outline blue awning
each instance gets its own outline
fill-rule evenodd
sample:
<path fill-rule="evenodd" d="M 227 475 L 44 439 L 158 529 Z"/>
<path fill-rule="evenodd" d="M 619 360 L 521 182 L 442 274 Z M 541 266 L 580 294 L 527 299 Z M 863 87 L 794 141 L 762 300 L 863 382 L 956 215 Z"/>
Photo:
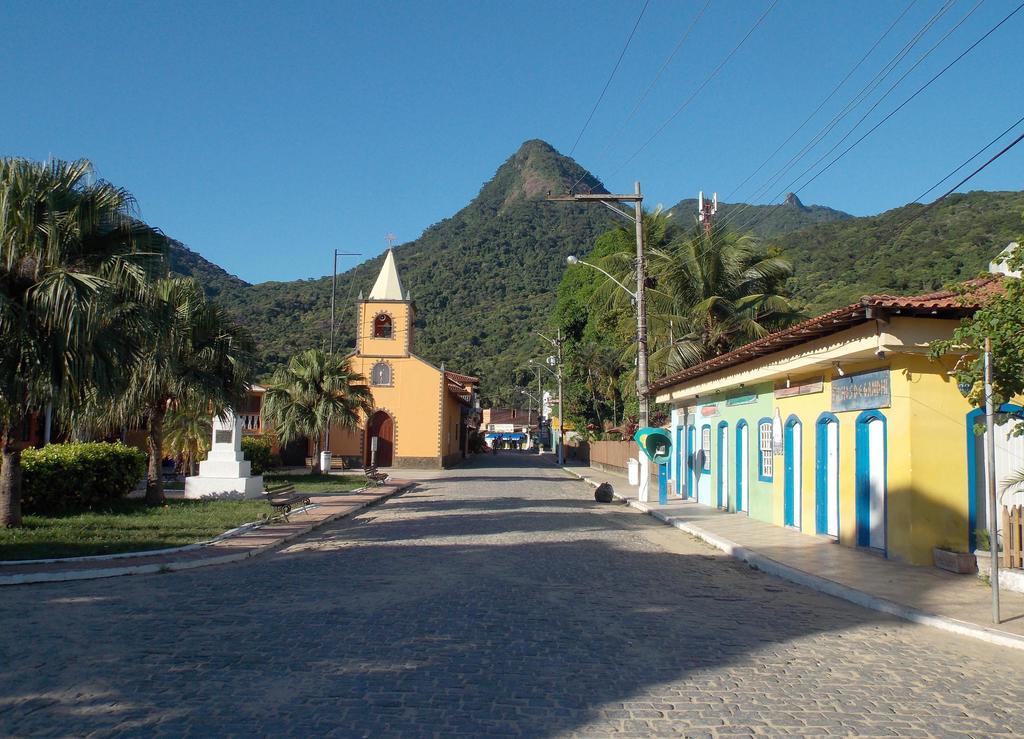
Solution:
<path fill-rule="evenodd" d="M 486 440 L 492 440 L 496 439 L 504 441 L 522 441 L 526 439 L 526 435 L 524 433 L 502 432 L 492 432 L 485 435 Z"/>

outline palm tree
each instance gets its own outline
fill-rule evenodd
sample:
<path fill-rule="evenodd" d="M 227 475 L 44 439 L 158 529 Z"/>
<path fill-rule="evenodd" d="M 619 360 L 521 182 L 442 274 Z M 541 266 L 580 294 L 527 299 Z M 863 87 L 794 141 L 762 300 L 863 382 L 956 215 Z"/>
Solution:
<path fill-rule="evenodd" d="M 647 291 L 651 371 L 656 375 L 676 371 L 729 351 L 791 323 L 798 315 L 785 293 L 785 282 L 792 274 L 792 265 L 784 258 L 765 251 L 752 236 L 716 227 L 708 233 L 698 226 L 688 235 L 682 234 L 669 223 L 666 215 L 657 212 L 644 216 L 648 285 Z M 633 265 L 634 255 L 622 250 L 605 257 L 603 267 L 628 279 Z M 612 300 L 621 301 L 622 297 L 616 294 Z"/>
<path fill-rule="evenodd" d="M 91 182 L 92 170 L 89 161 L 37 163 L 15 158 L 0 160 L 0 334 L 4 338 L 0 344 L 0 527 L 21 526 L 20 445 L 16 430 L 49 402 L 67 409 L 82 401 L 90 392 L 115 385 L 120 364 L 134 356 L 133 332 L 125 328 L 132 318 L 119 308 L 123 301 L 143 302 L 164 241 L 158 233 L 133 217 L 134 201 L 129 192 L 103 181 Z"/>
<path fill-rule="evenodd" d="M 173 407 L 165 418 L 163 440 L 163 456 L 178 459 L 188 474 L 195 474 L 197 465 L 209 451 L 212 435 L 212 416 L 206 403 L 193 403 L 180 403 Z"/>
<path fill-rule="evenodd" d="M 176 407 L 200 406 L 215 414 L 237 405 L 249 389 L 253 363 L 253 341 L 248 331 L 237 323 L 216 303 L 208 299 L 193 278 L 163 278 L 153 284 L 154 300 L 146 306 L 142 354 L 128 368 L 124 390 L 105 404 L 100 414 L 110 425 L 143 422 L 147 431 L 148 466 L 146 492 L 146 503 L 157 506 L 164 502 L 161 468 L 164 449 L 164 426 L 167 415 Z"/>
<path fill-rule="evenodd" d="M 272 378 L 264 399 L 264 419 L 269 426 L 274 429 L 282 445 L 305 436 L 314 441 L 314 451 L 311 473 L 315 471 L 323 440 L 329 428 L 336 425 L 346 429 L 357 429 L 362 418 L 368 418 L 373 409 L 373 397 L 364 377 L 350 369 L 347 359 L 316 349 L 311 349 L 291 357 L 286 367 L 277 370 Z"/>

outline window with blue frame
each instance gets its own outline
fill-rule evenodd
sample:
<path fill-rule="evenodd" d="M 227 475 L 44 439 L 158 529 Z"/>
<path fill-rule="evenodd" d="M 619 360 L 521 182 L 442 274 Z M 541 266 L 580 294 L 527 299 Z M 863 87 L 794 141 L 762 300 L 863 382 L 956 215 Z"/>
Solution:
<path fill-rule="evenodd" d="M 773 429 L 771 419 L 762 419 L 758 425 L 758 438 L 759 480 L 764 481 L 771 481 L 773 478 L 774 467 L 773 448 Z"/>
<path fill-rule="evenodd" d="M 708 424 L 702 427 L 701 445 L 702 457 L 702 472 L 710 472 L 711 466 L 711 428 Z"/>

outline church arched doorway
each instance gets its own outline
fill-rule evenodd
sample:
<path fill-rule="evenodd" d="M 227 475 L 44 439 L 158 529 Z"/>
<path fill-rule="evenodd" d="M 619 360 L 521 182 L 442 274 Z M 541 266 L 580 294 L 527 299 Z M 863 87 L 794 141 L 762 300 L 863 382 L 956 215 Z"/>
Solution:
<path fill-rule="evenodd" d="M 365 447 L 365 465 L 374 464 L 379 467 L 389 467 L 393 464 L 394 424 L 392 417 L 384 411 L 376 411 L 371 417 L 367 427 L 367 435 Z M 376 439 L 376 451 L 374 454 L 374 439 Z"/>

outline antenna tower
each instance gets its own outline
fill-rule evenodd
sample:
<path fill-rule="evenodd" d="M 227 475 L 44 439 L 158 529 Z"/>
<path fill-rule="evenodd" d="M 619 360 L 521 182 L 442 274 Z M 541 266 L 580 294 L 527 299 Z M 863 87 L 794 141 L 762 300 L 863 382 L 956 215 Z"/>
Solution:
<path fill-rule="evenodd" d="M 705 199 L 703 191 L 700 191 L 698 203 L 698 218 L 704 227 L 705 234 L 710 235 L 712 228 L 714 216 L 717 214 L 717 192 L 713 193 L 713 197 L 710 201 Z"/>

